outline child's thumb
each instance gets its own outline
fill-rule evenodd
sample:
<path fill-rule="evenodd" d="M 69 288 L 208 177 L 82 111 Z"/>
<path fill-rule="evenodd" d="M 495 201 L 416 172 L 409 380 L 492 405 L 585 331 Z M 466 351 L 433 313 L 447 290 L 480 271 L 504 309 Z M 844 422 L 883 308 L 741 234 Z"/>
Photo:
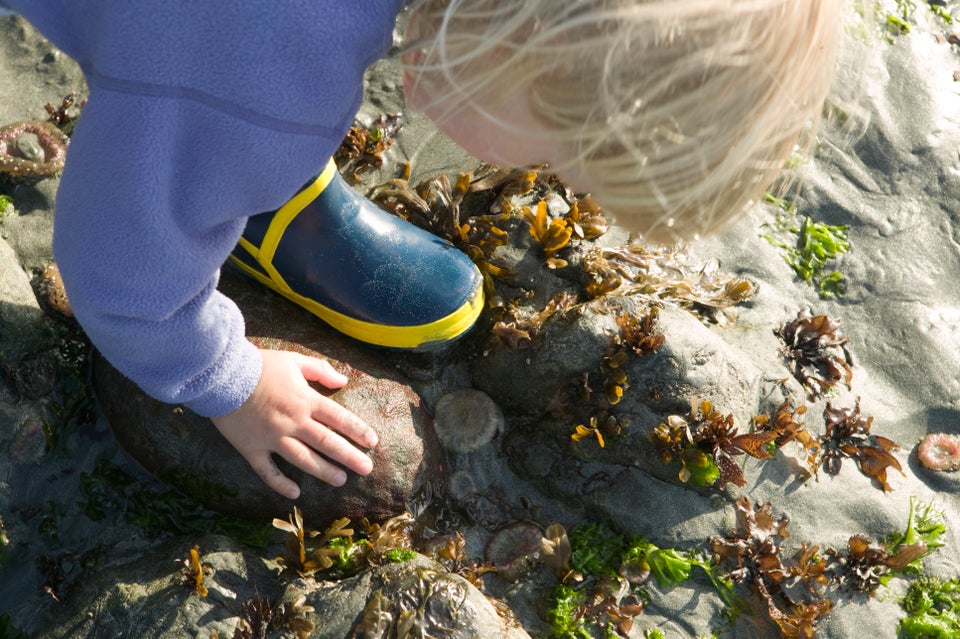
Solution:
<path fill-rule="evenodd" d="M 305 379 L 311 381 L 315 381 L 329 388 L 337 388 L 342 386 L 347 383 L 348 378 L 344 375 L 335 370 L 329 361 L 304 355 L 301 355 L 298 359 L 298 364 Z"/>

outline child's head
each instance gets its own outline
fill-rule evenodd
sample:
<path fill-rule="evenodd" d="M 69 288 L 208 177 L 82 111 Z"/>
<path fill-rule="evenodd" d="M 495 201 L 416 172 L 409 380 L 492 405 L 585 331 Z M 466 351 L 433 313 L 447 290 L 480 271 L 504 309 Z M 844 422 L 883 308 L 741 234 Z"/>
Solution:
<path fill-rule="evenodd" d="M 626 227 L 656 239 L 682 238 L 718 231 L 736 219 L 767 188 L 820 113 L 833 76 L 834 57 L 843 21 L 843 0 L 411 0 L 405 63 L 408 93 L 414 105 L 426 111 L 444 132 L 482 159 L 511 165 L 545 163 L 578 190 L 589 191 Z"/>

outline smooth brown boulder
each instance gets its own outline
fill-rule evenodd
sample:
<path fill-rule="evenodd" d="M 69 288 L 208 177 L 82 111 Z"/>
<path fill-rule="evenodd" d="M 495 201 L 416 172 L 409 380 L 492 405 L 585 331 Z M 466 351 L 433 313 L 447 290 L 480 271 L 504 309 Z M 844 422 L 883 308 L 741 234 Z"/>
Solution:
<path fill-rule="evenodd" d="M 345 487 L 332 488 L 278 460 L 281 469 L 301 485 L 301 495 L 294 503 L 269 489 L 209 422 L 186 409 L 152 400 L 99 356 L 94 363 L 94 381 L 98 399 L 120 445 L 150 472 L 216 511 L 251 518 L 285 518 L 296 503 L 308 520 L 321 523 L 337 517 L 366 518 L 377 522 L 402 512 L 426 483 L 444 482 L 446 471 L 444 457 L 433 429 L 432 420 L 418 396 L 399 376 L 390 354 L 360 344 L 333 331 L 314 316 L 225 267 L 219 288 L 236 302 L 245 315 L 248 338 L 262 348 L 291 350 L 327 359 L 351 381 L 331 396 L 377 429 L 381 442 L 371 452 L 375 470 L 364 478 L 351 473 Z"/>

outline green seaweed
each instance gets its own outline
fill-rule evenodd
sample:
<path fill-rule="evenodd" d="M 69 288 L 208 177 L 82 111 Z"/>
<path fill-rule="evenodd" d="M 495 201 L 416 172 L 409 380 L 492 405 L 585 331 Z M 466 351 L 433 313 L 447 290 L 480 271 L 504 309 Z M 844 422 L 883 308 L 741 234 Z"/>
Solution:
<path fill-rule="evenodd" d="M 572 552 L 571 559 L 571 567 L 578 572 L 596 576 L 616 574 L 621 562 L 625 547 L 624 539 L 601 524 L 590 524 L 578 527 L 574 532 L 570 540 Z"/>
<path fill-rule="evenodd" d="M 930 577 L 921 577 L 911 584 L 901 602 L 901 606 L 908 615 L 898 623 L 898 636 L 904 639 L 953 639 L 960 636 L 960 579 L 942 580 Z"/>
<path fill-rule="evenodd" d="M 915 497 L 911 496 L 907 528 L 903 533 L 897 532 L 888 535 L 885 543 L 888 550 L 891 554 L 895 554 L 902 548 L 921 542 L 925 544 L 927 551 L 922 555 L 901 570 L 906 574 L 921 575 L 923 570 L 922 559 L 938 548 L 944 545 L 943 537 L 946 532 L 945 517 L 943 511 L 936 509 L 933 503 L 926 504 L 921 502 Z"/>
<path fill-rule="evenodd" d="M 92 347 L 88 339 L 78 328 L 68 327 L 56 336 L 56 355 L 53 360 L 55 384 L 50 400 L 46 405 L 42 431 L 45 438 L 45 453 L 57 452 L 64 455 L 70 455 L 65 446 L 66 438 L 77 426 L 94 422 L 96 418 L 96 406 L 93 393 L 88 380 L 89 361 Z"/>
<path fill-rule="evenodd" d="M 359 560 L 363 554 L 364 549 L 368 546 L 367 540 L 354 541 L 351 537 L 335 537 L 327 543 L 326 547 L 337 552 L 326 555 L 333 561 L 332 569 L 344 576 L 350 576 L 359 571 L 361 567 Z"/>
<path fill-rule="evenodd" d="M 12 619 L 9 613 L 0 615 L 0 639 L 28 639 L 29 635 L 22 630 L 14 626 Z"/>
<path fill-rule="evenodd" d="M 416 557 L 418 553 L 408 548 L 394 548 L 385 552 L 383 556 L 387 561 L 395 563 L 400 563 L 411 560 Z"/>
<path fill-rule="evenodd" d="M 641 537 L 635 537 L 629 542 L 603 523 L 580 525 L 570 536 L 570 561 L 566 571 L 557 572 L 566 575 L 551 595 L 552 605 L 548 614 L 554 636 L 564 638 L 594 637 L 596 632 L 602 632 L 605 637 L 624 637 L 630 633 L 634 617 L 640 614 L 651 598 L 647 590 L 640 586 L 651 574 L 660 588 L 666 590 L 690 579 L 694 567 L 703 570 L 725 604 L 728 615 L 733 616 L 749 608 L 745 601 L 734 592 L 733 581 L 716 573 L 716 566 L 695 552 L 660 547 Z M 619 595 L 610 595 L 615 590 Z"/>
<path fill-rule="evenodd" d="M 16 214 L 16 211 L 12 197 L 4 194 L 0 194 L 0 219 Z"/>
<path fill-rule="evenodd" d="M 553 604 L 547 614 L 553 636 L 559 639 L 592 639 L 592 636 L 586 626 L 585 620 L 580 612 L 581 608 L 585 604 L 586 596 L 582 590 L 577 590 L 565 584 L 558 584 L 554 589 L 551 596 Z"/>
<path fill-rule="evenodd" d="M 814 221 L 805 215 L 799 225 L 790 221 L 784 214 L 780 214 L 775 221 L 762 225 L 771 231 L 762 235 L 770 244 L 784 250 L 784 259 L 800 278 L 815 287 L 823 298 L 835 297 L 844 294 L 846 287 L 845 275 L 836 270 L 827 272 L 827 262 L 850 250 L 846 225 L 831 225 Z M 767 201 L 791 216 L 796 214 L 796 207 L 791 203 L 768 196 Z M 784 235 L 797 236 L 790 242 L 780 239 Z"/>
<path fill-rule="evenodd" d="M 741 611 L 747 609 L 747 604 L 735 593 L 732 581 L 718 575 L 716 565 L 701 558 L 694 552 L 668 548 L 660 548 L 644 538 L 636 537 L 623 555 L 623 563 L 638 562 L 640 566 L 648 568 L 661 589 L 668 589 L 689 579 L 693 568 L 700 568 L 707 576 L 723 602 L 734 611 Z"/>
<path fill-rule="evenodd" d="M 262 548 L 267 546 L 272 536 L 272 528 L 261 523 L 212 513 L 186 494 L 159 484 L 151 480 L 139 480 L 109 460 L 103 458 L 91 472 L 81 472 L 79 486 L 80 501 L 76 502 L 83 514 L 92 521 L 124 521 L 135 525 L 148 533 L 167 532 L 177 534 L 220 534 L 227 535 L 248 546 Z"/>

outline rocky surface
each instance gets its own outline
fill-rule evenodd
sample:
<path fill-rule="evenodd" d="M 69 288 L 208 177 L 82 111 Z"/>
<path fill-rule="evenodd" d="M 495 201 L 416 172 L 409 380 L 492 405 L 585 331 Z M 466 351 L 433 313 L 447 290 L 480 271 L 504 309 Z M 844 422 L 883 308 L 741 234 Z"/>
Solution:
<path fill-rule="evenodd" d="M 351 473 L 345 486 L 334 489 L 278 459 L 281 468 L 301 486 L 301 496 L 294 502 L 317 525 L 341 516 L 382 521 L 403 512 L 424 488 L 424 482 L 443 483 L 446 473 L 445 462 L 434 431 L 431 418 L 412 389 L 400 380 L 395 368 L 375 351 L 361 347 L 320 324 L 305 311 L 301 311 L 262 287 L 256 287 L 231 270 L 226 270 L 219 287 L 236 301 L 247 319 L 248 337 L 261 348 L 289 350 L 327 359 L 351 381 L 331 396 L 375 428 L 381 440 L 371 452 L 375 470 L 364 478 Z M 238 453 L 222 438 L 210 422 L 181 407 L 165 405 L 146 396 L 100 357 L 94 364 L 94 379 L 100 404 L 120 444 L 149 471 L 192 496 L 211 509 L 243 517 L 269 519 L 286 516 L 295 505 L 265 485 Z"/>
<path fill-rule="evenodd" d="M 505 299 L 534 314 L 559 292 L 578 292 L 578 303 L 545 319 L 524 348 L 513 348 L 492 329 L 499 318 L 489 311 L 470 337 L 441 357 L 400 356 L 371 351 L 328 335 L 271 294 L 224 276 L 247 315 L 253 337 L 300 346 L 334 359 L 358 394 L 341 399 L 414 434 L 430 469 L 418 477 L 440 478 L 448 465 L 448 481 L 425 481 L 412 505 L 421 536 L 445 539 L 458 529 L 466 539 L 466 557 L 481 559 L 489 538 L 521 521 L 545 531 L 559 521 L 571 531 L 581 522 L 605 522 L 626 536 L 642 535 L 663 547 L 707 548 L 711 536 L 730 534 L 736 525 L 736 497 L 771 503 L 775 517 L 789 516 L 785 556 L 805 543 L 843 548 L 857 532 L 878 540 L 905 527 L 912 497 L 937 503 L 947 516 L 946 547 L 925 560 L 927 572 L 947 578 L 958 575 L 960 503 L 954 473 L 935 473 L 920 467 L 914 447 L 927 432 L 960 432 L 960 95 L 953 73 L 960 59 L 943 36 L 943 25 L 921 10 L 922 27 L 889 43 L 881 38 L 857 60 L 863 87 L 860 105 L 872 115 L 864 133 L 827 134 L 804 172 L 800 214 L 829 224 L 847 224 L 851 247 L 835 264 L 846 275 L 848 291 L 837 299 L 823 300 L 763 237 L 777 211 L 761 205 L 729 233 L 688 247 L 690 265 L 720 260 L 720 269 L 756 284 L 755 295 L 723 316 L 666 298 L 651 325 L 664 344 L 612 361 L 623 310 L 643 316 L 649 297 L 621 293 L 594 302 L 581 295 L 579 269 L 592 243 L 576 242 L 560 254 L 569 267 L 548 269 L 524 222 L 509 226 L 510 243 L 496 252 L 497 261 L 518 273 L 497 284 Z M 443 610 L 471 603 L 478 626 L 456 626 L 449 636 L 498 636 L 503 627 L 480 596 L 456 575 L 455 562 L 383 565 L 341 582 L 288 578 L 270 558 L 280 553 L 277 530 L 266 549 L 252 550 L 223 537 L 205 537 L 170 516 L 162 528 L 143 527 L 147 515 L 165 511 L 174 501 L 122 452 L 102 419 L 90 425 L 76 420 L 52 443 L 44 426 L 53 407 L 65 405 L 56 377 L 27 373 L 52 354 L 53 338 L 71 325 L 49 321 L 28 286 L 49 260 L 49 226 L 56 180 L 16 188 L 11 193 L 20 214 L 0 220 L 0 348 L 6 372 L 0 379 L 0 614 L 8 613 L 12 625 L 43 636 L 231 636 L 239 624 L 242 603 L 255 594 L 292 605 L 301 594 L 316 622 L 310 637 L 348 636 L 367 612 L 378 610 L 386 626 L 402 618 L 421 624 L 431 607 L 400 592 L 438 592 Z M 712 401 L 743 433 L 757 414 L 770 413 L 786 398 L 806 406 L 805 426 L 818 437 L 826 428 L 826 406 L 854 407 L 874 418 L 871 432 L 893 440 L 903 473 L 889 468 L 885 492 L 848 459 L 835 475 L 804 471 L 804 453 L 797 443 L 782 446 L 771 460 L 739 457 L 745 485 L 727 484 L 721 491 L 681 481 L 678 464 L 665 464 L 649 440 L 657 425 L 688 414 L 693 397 Z M 76 70 L 17 19 L 2 19 L 4 81 L 28 89 L 0 95 L 2 122 L 38 118 L 42 105 L 78 88 Z M 824 398 L 810 398 L 794 377 L 775 331 L 806 308 L 831 315 L 848 338 L 852 357 L 850 388 L 841 383 Z M 505 430 L 475 452 L 438 451 L 429 430 L 429 413 L 442 395 L 461 388 L 478 388 L 495 400 L 506 416 Z M 643 628 L 660 627 L 668 638 L 705 636 L 722 623 L 723 604 L 705 578 L 667 589 L 649 585 L 651 599 L 629 636 L 643 637 Z M 876 598 L 857 592 L 831 593 L 836 605 L 816 626 L 820 637 L 895 637 L 905 580 L 895 578 Z M 179 478 L 198 468 L 206 486 L 237 481 L 230 504 L 205 501 L 226 509 L 258 508 L 266 499 L 231 452 L 194 438 L 206 427 L 190 422 L 179 449 L 143 462 L 182 459 Z M 501 575 L 483 576 L 485 593 L 503 598 L 524 629 L 515 633 L 550 634 L 545 608 L 557 580 L 553 570 L 534 562 L 512 582 Z M 381 175 L 389 175 L 404 159 L 412 159 L 416 179 L 438 171 L 453 171 L 474 165 L 411 113 Z M 172 407 L 140 406 L 137 392 L 98 368 L 101 403 L 115 423 L 137 423 L 115 415 L 134 410 L 154 411 L 171 429 L 182 429 L 190 418 L 170 412 Z M 384 62 L 373 68 L 361 121 L 401 109 L 396 71 Z M 206 599 L 190 592 L 175 561 L 199 544 L 212 586 Z M 755 617 L 743 617 L 720 636 L 773 637 L 777 627 Z M 392 513 L 414 490 L 417 478 L 379 500 Z M 371 391 L 397 398 L 389 421 L 369 402 Z M 611 251 L 627 241 L 615 226 L 597 242 Z M 180 481 L 171 466 L 153 469 L 187 491 L 198 482 Z M 577 440 L 575 425 L 607 427 L 603 447 L 593 430 Z M 418 450 L 383 476 L 420 465 Z M 619 402 L 602 404 L 611 383 L 621 388 Z M 274 503 L 258 513 L 264 520 L 291 504 Z M 321 503 L 330 520 L 347 512 Z M 390 466 L 396 451 L 386 451 L 377 466 Z M 550 412 L 566 392 L 568 407 Z"/>

